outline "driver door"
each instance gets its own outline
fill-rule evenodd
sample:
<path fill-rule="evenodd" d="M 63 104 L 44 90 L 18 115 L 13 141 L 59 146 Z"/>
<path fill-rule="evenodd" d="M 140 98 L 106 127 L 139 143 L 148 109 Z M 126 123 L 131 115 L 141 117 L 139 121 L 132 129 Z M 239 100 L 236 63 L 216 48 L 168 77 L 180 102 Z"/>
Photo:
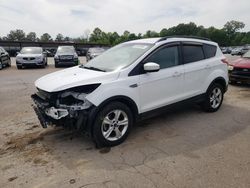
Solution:
<path fill-rule="evenodd" d="M 160 65 L 160 70 L 157 72 L 145 73 L 140 75 L 139 79 L 140 105 L 142 113 L 162 107 L 169 104 L 177 102 L 183 99 L 184 95 L 183 92 L 184 80 L 184 68 L 181 62 L 180 53 L 180 48 L 179 44 L 170 44 L 163 46 L 154 51 L 150 56 L 143 61 L 143 65 L 148 62 L 152 62 L 156 63 Z"/>

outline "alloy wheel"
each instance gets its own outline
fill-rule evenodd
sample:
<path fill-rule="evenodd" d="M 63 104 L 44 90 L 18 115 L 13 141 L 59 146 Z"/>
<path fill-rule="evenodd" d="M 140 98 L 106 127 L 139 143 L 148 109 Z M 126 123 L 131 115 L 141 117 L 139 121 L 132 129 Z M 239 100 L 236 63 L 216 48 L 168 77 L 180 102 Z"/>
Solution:
<path fill-rule="evenodd" d="M 102 122 L 102 125 L 101 130 L 103 135 L 106 140 L 112 141 L 116 141 L 123 137 L 125 134 L 128 128 L 129 123 L 128 116 L 124 111 L 120 110 L 117 109 L 110 112 L 105 116 Z"/>
<path fill-rule="evenodd" d="M 210 95 L 210 103 L 211 107 L 215 109 L 219 107 L 221 103 L 222 99 L 222 92 L 220 88 L 216 87 L 212 90 L 212 91 Z"/>

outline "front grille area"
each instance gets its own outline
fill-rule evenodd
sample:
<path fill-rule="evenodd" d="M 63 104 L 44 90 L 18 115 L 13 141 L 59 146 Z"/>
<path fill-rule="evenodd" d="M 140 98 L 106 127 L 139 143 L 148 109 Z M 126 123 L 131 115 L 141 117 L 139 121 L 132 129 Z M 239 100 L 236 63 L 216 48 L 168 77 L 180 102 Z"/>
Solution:
<path fill-rule="evenodd" d="M 26 61 L 35 60 L 35 57 L 24 57 L 23 60 L 28 60 Z"/>
<path fill-rule="evenodd" d="M 240 76 L 249 77 L 250 79 L 250 68 L 234 68 L 234 70 L 230 73 L 234 76 Z"/>
<path fill-rule="evenodd" d="M 73 57 L 75 56 L 69 55 L 63 55 L 59 56 L 59 59 L 62 60 L 73 60 Z"/>

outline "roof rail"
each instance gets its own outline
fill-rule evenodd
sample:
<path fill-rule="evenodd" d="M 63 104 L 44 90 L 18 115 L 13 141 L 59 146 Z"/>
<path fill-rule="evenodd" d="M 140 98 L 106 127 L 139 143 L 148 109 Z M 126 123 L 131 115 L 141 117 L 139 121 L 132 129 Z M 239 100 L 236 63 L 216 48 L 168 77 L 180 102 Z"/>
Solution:
<path fill-rule="evenodd" d="M 158 42 L 166 40 L 170 38 L 184 38 L 197 39 L 209 41 L 212 41 L 208 38 L 196 36 L 181 35 L 172 35 L 174 36 L 169 36 L 163 37 L 156 42 Z"/>

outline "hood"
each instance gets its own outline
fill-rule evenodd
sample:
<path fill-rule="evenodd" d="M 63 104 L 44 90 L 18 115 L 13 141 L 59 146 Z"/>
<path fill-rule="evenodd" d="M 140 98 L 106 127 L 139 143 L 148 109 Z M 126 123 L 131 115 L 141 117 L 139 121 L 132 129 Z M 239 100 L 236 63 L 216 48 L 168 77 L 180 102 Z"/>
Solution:
<path fill-rule="evenodd" d="M 43 55 L 41 54 L 23 54 L 19 53 L 16 57 L 40 57 Z"/>
<path fill-rule="evenodd" d="M 236 60 L 231 63 L 234 67 L 243 68 L 250 68 L 250 59 L 246 58 L 240 58 Z"/>
<path fill-rule="evenodd" d="M 86 69 L 82 68 L 78 66 L 74 66 L 76 67 L 66 69 L 49 74 L 42 77 L 35 82 L 35 86 L 40 89 L 49 92 L 55 92 L 79 86 L 94 84 L 103 83 L 117 79 L 119 75 L 119 72 L 103 72 Z"/>

